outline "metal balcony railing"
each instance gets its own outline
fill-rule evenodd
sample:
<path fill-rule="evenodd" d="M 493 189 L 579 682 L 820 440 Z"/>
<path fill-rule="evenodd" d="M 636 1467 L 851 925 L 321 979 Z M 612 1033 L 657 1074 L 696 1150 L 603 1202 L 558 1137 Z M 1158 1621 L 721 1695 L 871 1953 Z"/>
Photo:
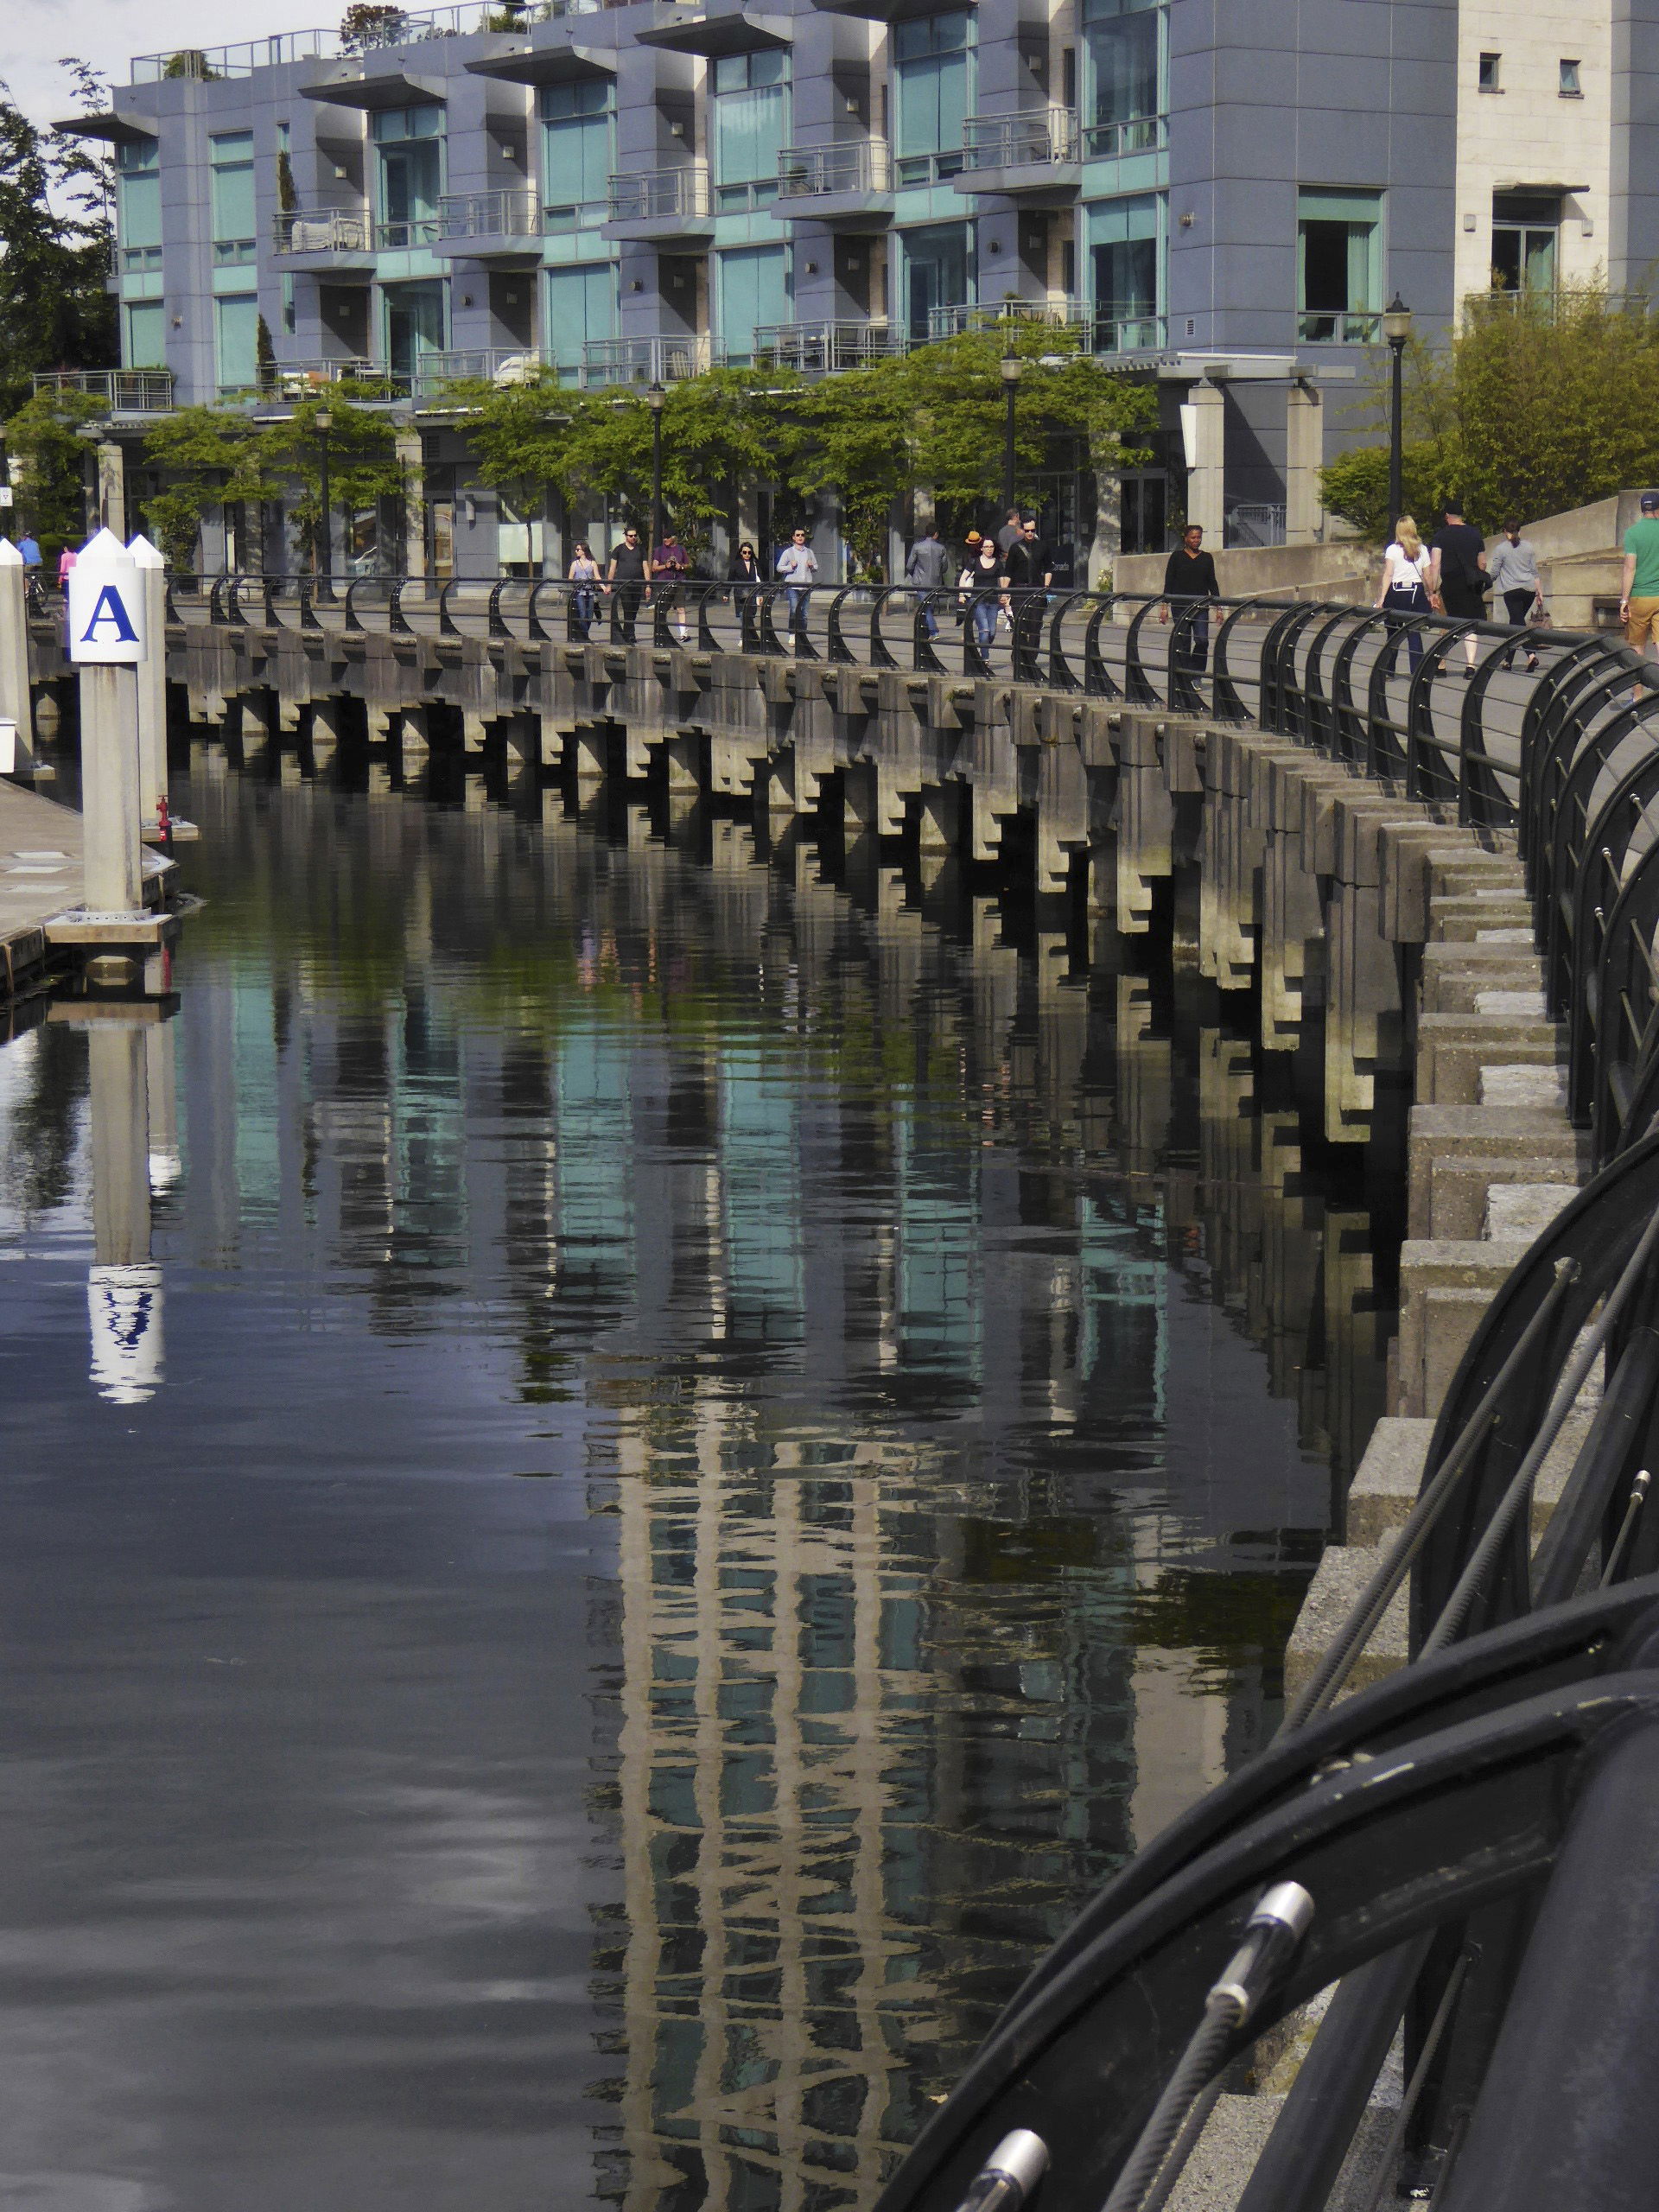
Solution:
<path fill-rule="evenodd" d="M 778 197 L 780 200 L 837 194 L 885 194 L 892 190 L 889 146 L 884 138 L 868 137 L 821 146 L 789 147 L 780 150 Z"/>
<path fill-rule="evenodd" d="M 327 386 L 342 382 L 358 383 L 389 397 L 407 396 L 410 385 L 408 377 L 393 372 L 385 365 L 361 357 L 310 357 L 266 365 L 261 371 L 258 388 L 262 392 L 285 400 L 298 400 Z"/>
<path fill-rule="evenodd" d="M 547 359 L 536 347 L 454 349 L 433 352 L 421 357 L 410 378 L 416 397 L 430 396 L 457 382 L 486 380 L 502 389 L 536 383 Z"/>
<path fill-rule="evenodd" d="M 1124 314 L 1110 308 L 1096 309 L 1093 331 L 1093 351 L 1098 355 L 1161 350 L 1167 343 L 1166 322 L 1162 315 L 1136 313 Z"/>
<path fill-rule="evenodd" d="M 442 236 L 440 215 L 435 213 L 378 221 L 372 226 L 372 244 L 376 250 L 402 251 L 432 245 Z"/>
<path fill-rule="evenodd" d="M 64 370 L 34 373 L 33 391 L 79 392 L 104 400 L 114 413 L 167 411 L 174 406 L 174 373 L 164 367 L 95 370 Z"/>
<path fill-rule="evenodd" d="M 1167 117 L 1149 115 L 1112 121 L 1100 121 L 1084 126 L 1080 133 L 1083 159 L 1117 159 L 1128 155 L 1157 150 L 1167 144 L 1168 130 Z"/>
<path fill-rule="evenodd" d="M 1059 328 L 1087 328 L 1093 320 L 1092 310 L 1086 301 L 1068 297 L 1055 301 L 1027 301 L 1008 300 L 995 303 L 945 305 L 931 309 L 928 319 L 928 342 L 934 342 L 970 332 L 986 332 L 1015 324 L 1044 326 Z"/>
<path fill-rule="evenodd" d="M 757 326 L 754 334 L 754 356 L 757 365 L 763 363 L 810 372 L 830 372 L 866 365 L 872 361 L 904 352 L 904 339 L 885 321 L 829 320 Z"/>
<path fill-rule="evenodd" d="M 613 221 L 666 220 L 688 217 L 707 217 L 710 212 L 709 174 L 705 162 L 688 162 L 669 168 L 611 176 L 609 186 L 609 219 Z"/>
<path fill-rule="evenodd" d="M 963 167 L 968 170 L 999 170 L 1010 168 L 1065 164 L 1076 159 L 1077 139 L 1077 118 L 1073 111 L 1060 105 L 1004 115 L 968 117 L 964 124 Z"/>
<path fill-rule="evenodd" d="M 648 385 L 683 380 L 703 372 L 713 365 L 715 349 L 706 333 L 678 336 L 631 337 L 586 341 L 582 348 L 582 376 L 584 385 L 591 387 L 613 385 Z"/>
<path fill-rule="evenodd" d="M 509 237 L 533 237 L 540 234 L 542 213 L 538 195 L 526 188 L 445 195 L 439 200 L 439 236 L 445 240 Z"/>
<path fill-rule="evenodd" d="M 924 187 L 949 181 L 963 173 L 965 164 L 964 151 L 959 148 L 895 157 L 892 164 L 894 184 L 901 188 Z"/>
<path fill-rule="evenodd" d="M 364 252 L 370 247 L 370 226 L 363 210 L 330 207 L 311 207 L 278 211 L 274 222 L 273 247 L 274 253 Z"/>
<path fill-rule="evenodd" d="M 1298 318 L 1298 338 L 1303 341 L 1352 344 L 1374 344 L 1381 336 L 1381 314 L 1375 311 L 1344 311 L 1304 310 Z"/>
<path fill-rule="evenodd" d="M 359 54 L 376 49 L 500 29 L 524 29 L 538 23 L 600 12 L 609 0 L 461 0 L 461 3 L 432 10 L 405 11 L 392 6 L 351 29 L 321 28 L 281 34 L 252 41 L 211 48 L 186 48 L 132 58 L 128 82 L 138 84 L 179 79 L 200 81 L 245 78 L 259 69 L 311 59 Z"/>
<path fill-rule="evenodd" d="M 607 219 L 609 209 L 606 200 L 571 203 L 551 203 L 543 206 L 540 225 L 543 233 L 560 235 L 599 226 Z"/>

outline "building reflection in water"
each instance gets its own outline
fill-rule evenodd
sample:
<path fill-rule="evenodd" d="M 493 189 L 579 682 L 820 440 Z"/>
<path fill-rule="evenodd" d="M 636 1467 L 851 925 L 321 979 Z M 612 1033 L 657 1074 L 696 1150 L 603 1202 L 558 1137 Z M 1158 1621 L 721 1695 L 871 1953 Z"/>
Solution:
<path fill-rule="evenodd" d="M 210 899 L 188 943 L 179 1033 L 181 1143 L 138 1128 L 147 1039 L 90 1038 L 94 1150 L 185 1158 L 165 1249 L 205 1269 L 288 1270 L 363 1301 L 378 1332 L 505 1349 L 510 1398 L 582 1410 L 579 1478 L 616 1563 L 591 1583 L 588 1649 L 563 1655 L 564 1694 L 594 1702 L 591 1819 L 615 1886 L 593 1938 L 593 2068 L 549 2094 L 595 2099 L 596 2194 L 633 2212 L 863 2206 L 1043 1944 L 1124 1855 L 1258 1743 L 1276 1716 L 1282 1639 L 1382 1396 L 1387 1289 L 1362 1204 L 1340 1196 L 1216 999 L 1080 967 L 986 899 L 794 844 L 768 859 L 738 823 L 694 824 L 687 855 L 634 808 L 602 826 L 423 806 L 203 782 L 188 880 Z M 99 1267 L 149 1265 L 148 1191 L 112 1173 L 98 1208 Z"/>

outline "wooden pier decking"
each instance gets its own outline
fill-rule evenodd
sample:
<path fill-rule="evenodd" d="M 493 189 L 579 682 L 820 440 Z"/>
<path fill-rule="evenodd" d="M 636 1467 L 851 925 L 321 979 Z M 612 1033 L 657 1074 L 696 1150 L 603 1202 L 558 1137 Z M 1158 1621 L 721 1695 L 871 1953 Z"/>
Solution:
<path fill-rule="evenodd" d="M 45 925 L 50 918 L 81 903 L 83 879 L 82 820 L 79 811 L 0 779 L 0 1003 L 36 977 L 48 961 L 48 949 Z"/>

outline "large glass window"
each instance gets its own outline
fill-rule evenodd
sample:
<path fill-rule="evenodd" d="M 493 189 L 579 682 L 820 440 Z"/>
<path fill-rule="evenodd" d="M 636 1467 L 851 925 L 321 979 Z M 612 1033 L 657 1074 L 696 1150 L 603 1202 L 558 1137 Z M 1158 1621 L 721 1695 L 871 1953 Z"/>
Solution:
<path fill-rule="evenodd" d="M 442 280 L 386 286 L 384 294 L 387 367 L 398 376 L 417 376 L 428 355 L 445 350 L 446 343 L 445 289 Z"/>
<path fill-rule="evenodd" d="M 1498 193 L 1493 198 L 1492 284 L 1495 289 L 1507 293 L 1550 293 L 1556 287 L 1557 244 L 1562 207 L 1559 195 L 1536 194 Z"/>
<path fill-rule="evenodd" d="M 166 365 L 164 303 L 160 301 L 127 302 L 124 309 L 124 365 L 133 368 L 160 367 Z"/>
<path fill-rule="evenodd" d="M 1160 286 L 1162 204 L 1160 195 L 1147 193 L 1090 204 L 1087 211 L 1097 353 L 1146 350 L 1159 346 L 1162 337 Z"/>
<path fill-rule="evenodd" d="M 122 273 L 137 273 L 162 267 L 161 188 L 156 142 L 148 141 L 118 143 L 116 150 L 118 235 Z"/>
<path fill-rule="evenodd" d="M 251 264 L 256 257 L 255 238 L 256 225 L 252 133 L 238 132 L 215 136 L 209 139 L 213 257 L 219 265 Z"/>
<path fill-rule="evenodd" d="M 902 233 L 902 314 L 911 343 L 921 343 L 951 334 L 951 310 L 973 304 L 972 226 L 964 222 L 930 226 Z"/>
<path fill-rule="evenodd" d="M 713 66 L 712 143 L 717 207 L 741 210 L 776 198 L 780 151 L 789 137 L 786 54 L 774 49 L 718 57 Z"/>
<path fill-rule="evenodd" d="M 258 301 L 256 294 L 217 296 L 214 300 L 218 383 L 222 394 L 257 389 L 258 369 L 257 361 Z"/>
<path fill-rule="evenodd" d="M 549 231 L 567 231 L 602 220 L 607 207 L 610 175 L 613 168 L 613 85 L 609 78 L 592 78 L 545 86 L 540 95 L 543 145 L 543 223 Z"/>
<path fill-rule="evenodd" d="M 895 174 L 899 185 L 925 185 L 961 173 L 965 118 L 973 108 L 972 24 L 965 11 L 900 21 L 893 28 Z"/>
<path fill-rule="evenodd" d="M 437 236 L 440 200 L 443 188 L 445 110 L 441 105 L 424 105 L 406 109 L 378 111 L 372 118 L 377 157 L 375 245 L 385 248 L 405 248 L 426 244 Z"/>
<path fill-rule="evenodd" d="M 754 356 L 756 328 L 791 321 L 792 285 L 789 249 L 782 245 L 725 251 L 716 256 L 718 329 L 728 364 L 746 365 Z"/>
<path fill-rule="evenodd" d="M 544 327 L 547 334 L 547 352 L 557 365 L 561 383 L 578 382 L 587 342 L 611 339 L 615 334 L 617 276 L 615 264 L 608 262 L 551 269 L 545 273 Z"/>
<path fill-rule="evenodd" d="M 1382 294 L 1382 195 L 1378 192 L 1342 192 L 1304 188 L 1299 194 L 1298 302 L 1300 339 L 1312 342 L 1373 343 L 1379 337 Z"/>
<path fill-rule="evenodd" d="M 1084 36 L 1086 60 L 1084 123 L 1085 155 L 1096 159 L 1152 149 L 1160 143 L 1166 12 L 1155 0 L 1084 0 Z"/>

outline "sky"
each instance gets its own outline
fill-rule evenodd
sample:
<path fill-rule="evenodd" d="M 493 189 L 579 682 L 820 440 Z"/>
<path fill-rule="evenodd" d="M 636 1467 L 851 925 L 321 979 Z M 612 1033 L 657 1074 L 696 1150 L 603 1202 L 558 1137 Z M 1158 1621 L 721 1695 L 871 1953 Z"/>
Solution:
<path fill-rule="evenodd" d="M 59 58 L 71 50 L 115 83 L 125 82 L 130 58 L 137 54 L 242 41 L 280 31 L 334 23 L 344 10 L 344 0 L 257 0 L 246 8 L 227 7 L 225 0 L 79 0 L 72 8 L 60 0 L 5 0 L 0 6 L 0 78 L 9 85 L 13 99 L 37 123 L 49 122 L 74 111 Z"/>

